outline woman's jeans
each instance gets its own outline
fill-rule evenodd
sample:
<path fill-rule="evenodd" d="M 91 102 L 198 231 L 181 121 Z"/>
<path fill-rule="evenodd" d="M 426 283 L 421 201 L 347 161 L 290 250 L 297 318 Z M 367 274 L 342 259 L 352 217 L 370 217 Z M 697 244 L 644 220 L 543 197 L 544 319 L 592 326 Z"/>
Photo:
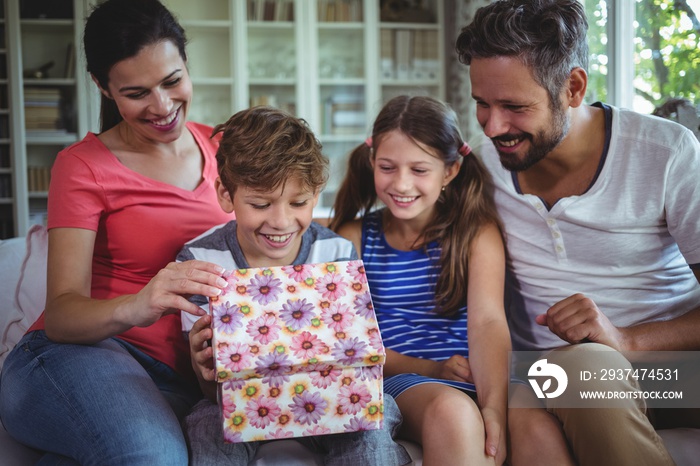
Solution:
<path fill-rule="evenodd" d="M 123 465 L 188 465 L 188 452 L 179 420 L 201 396 L 193 386 L 186 383 L 168 366 L 150 357 L 126 342 L 113 338 L 91 345 L 53 343 L 41 330 L 26 334 L 5 360 L 0 381 L 0 418 L 8 432 L 17 440 L 36 449 L 49 452 L 38 464 Z"/>

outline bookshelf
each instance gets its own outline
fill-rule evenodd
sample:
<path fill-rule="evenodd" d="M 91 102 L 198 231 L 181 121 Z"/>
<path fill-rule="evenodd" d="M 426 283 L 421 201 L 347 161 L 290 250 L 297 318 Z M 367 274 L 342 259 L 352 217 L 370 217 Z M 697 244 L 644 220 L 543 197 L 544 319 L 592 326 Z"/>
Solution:
<path fill-rule="evenodd" d="M 199 3 L 191 0 L 163 0 L 184 26 L 188 39 L 188 66 L 195 91 L 188 119 L 214 125 L 224 121 L 237 111 L 253 105 L 267 104 L 282 108 L 306 120 L 322 142 L 324 151 L 331 161 L 330 178 L 314 215 L 321 217 L 328 216 L 336 190 L 344 175 L 346 155 L 367 137 L 369 126 L 385 101 L 400 93 L 426 94 L 445 99 L 443 7 L 442 0 L 409 0 L 399 3 L 407 8 L 387 12 L 384 0 L 207 0 Z M 86 73 L 81 47 L 83 20 L 96 0 L 55 0 L 47 1 L 1 0 L 0 30 L 0 176 L 0 238 L 25 235 L 32 223 L 44 223 L 50 168 L 58 151 L 83 137 L 88 131 L 99 131 L 99 94 Z M 29 11 L 26 6 L 42 5 L 46 11 Z"/>
<path fill-rule="evenodd" d="M 54 0 L 50 2 L 34 2 L 18 0 L 2 0 L 3 23 L 4 79 L 0 81 L 4 98 L 0 103 L 0 131 L 6 130 L 7 143 L 0 143 L 0 187 L 2 191 L 0 199 L 0 238 L 26 234 L 32 224 L 46 222 L 46 206 L 50 168 L 58 151 L 77 140 L 88 131 L 92 106 L 88 104 L 90 90 L 86 73 L 76 73 L 82 62 L 76 51 L 75 44 L 79 44 L 82 33 L 82 22 L 88 3 L 78 0 Z M 2 121 L 5 108 L 8 116 L 6 123 Z"/>
<path fill-rule="evenodd" d="M 196 4 L 188 0 L 165 0 L 168 7 L 178 16 L 189 37 L 188 53 L 194 88 L 194 96 L 190 119 L 214 125 L 226 120 L 233 112 L 255 105 L 270 105 L 287 110 L 305 119 L 320 139 L 331 162 L 329 182 L 321 198 L 316 214 L 323 217 L 329 214 L 336 190 L 344 174 L 346 155 L 366 138 L 371 123 L 383 104 L 393 96 L 405 93 L 445 97 L 443 24 L 444 20 L 443 1 L 429 0 L 400 2 L 408 7 L 387 13 L 386 2 L 378 0 L 213 0 Z M 381 39 L 385 37 L 392 39 L 382 48 Z"/>
<path fill-rule="evenodd" d="M 12 148 L 10 110 L 11 109 L 9 99 L 11 94 L 9 88 L 8 64 L 9 58 L 7 46 L 7 38 L 8 30 L 5 0 L 0 0 L 0 238 L 6 238 L 13 235 L 15 222 L 14 213 L 14 194 Z"/>
<path fill-rule="evenodd" d="M 344 177 L 347 154 L 367 137 L 374 118 L 385 102 L 399 94 L 428 95 L 445 100 L 444 55 L 444 2 L 439 0 L 396 2 L 373 0 L 327 0 L 317 2 L 317 13 L 311 20 L 315 35 L 311 40 L 317 53 L 316 68 L 312 81 L 314 87 L 311 99 L 318 98 L 318 121 L 312 120 L 331 162 L 329 181 L 319 203 L 318 216 L 328 216 L 336 191 Z"/>

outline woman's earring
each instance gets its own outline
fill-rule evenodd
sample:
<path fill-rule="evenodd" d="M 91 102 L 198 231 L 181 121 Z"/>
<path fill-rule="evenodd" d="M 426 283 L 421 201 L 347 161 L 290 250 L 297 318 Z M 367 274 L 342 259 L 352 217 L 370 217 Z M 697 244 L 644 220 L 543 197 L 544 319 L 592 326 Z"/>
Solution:
<path fill-rule="evenodd" d="M 446 188 L 446 186 L 442 186 L 442 191 L 444 192 Z"/>

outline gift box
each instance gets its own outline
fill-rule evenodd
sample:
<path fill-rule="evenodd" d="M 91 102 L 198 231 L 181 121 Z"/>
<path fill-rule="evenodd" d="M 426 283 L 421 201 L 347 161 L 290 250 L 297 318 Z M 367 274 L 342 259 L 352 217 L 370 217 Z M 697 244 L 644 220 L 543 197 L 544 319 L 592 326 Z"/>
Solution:
<path fill-rule="evenodd" d="M 381 429 L 383 422 L 383 367 L 385 355 L 362 260 L 235 270 L 226 276 L 228 285 L 222 294 L 210 300 L 213 334 L 212 339 L 224 436 L 224 441 L 230 443 Z"/>

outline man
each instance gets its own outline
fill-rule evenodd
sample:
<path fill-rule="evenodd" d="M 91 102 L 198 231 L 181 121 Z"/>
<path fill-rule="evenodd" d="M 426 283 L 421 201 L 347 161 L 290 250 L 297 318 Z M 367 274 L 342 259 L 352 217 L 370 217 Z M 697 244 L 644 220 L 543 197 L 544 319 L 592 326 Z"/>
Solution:
<path fill-rule="evenodd" d="M 587 81 L 587 22 L 582 4 L 576 0 L 503 0 L 486 6 L 477 11 L 473 22 L 462 30 L 456 44 L 461 61 L 469 66 L 473 95 L 477 103 L 477 118 L 488 139 L 477 151 L 494 178 L 496 201 L 504 226 L 509 257 L 508 310 L 514 349 L 527 350 L 558 349 L 578 355 L 603 348 L 623 351 L 700 350 L 700 183 L 700 144 L 691 131 L 673 122 L 598 103 L 584 104 Z M 674 464 L 641 406 L 631 401 L 627 409 L 564 409 L 550 402 L 547 407 L 562 424 L 566 437 L 579 464 Z M 672 410 L 657 410 L 655 416 L 668 417 Z M 512 425 L 511 435 L 526 435 L 521 430 Z M 677 424 L 678 419 L 664 419 L 665 426 Z"/>

